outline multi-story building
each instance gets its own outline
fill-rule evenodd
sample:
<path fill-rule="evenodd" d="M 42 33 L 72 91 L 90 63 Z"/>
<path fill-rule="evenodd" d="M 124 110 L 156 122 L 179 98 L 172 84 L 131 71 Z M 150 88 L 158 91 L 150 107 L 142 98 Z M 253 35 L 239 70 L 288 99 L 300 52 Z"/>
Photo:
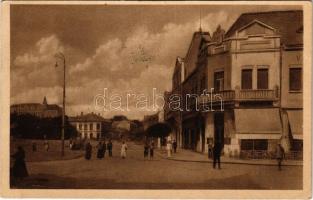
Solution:
<path fill-rule="evenodd" d="M 37 117 L 44 118 L 51 118 L 58 117 L 62 115 L 62 108 L 59 106 L 55 104 L 48 104 L 47 101 L 46 97 L 44 97 L 43 102 L 42 104 L 38 103 L 29 103 L 17 104 L 11 105 L 10 110 L 10 111 L 13 115 L 13 113 L 20 115 L 25 114 L 29 114 Z"/>
<path fill-rule="evenodd" d="M 187 107 L 181 112 L 174 112 L 165 108 L 165 117 L 167 121 L 172 121 L 172 115 L 181 113 L 181 129 L 179 142 L 182 147 L 201 152 L 207 152 L 207 144 L 210 140 L 214 142 L 221 142 L 224 146 L 224 154 L 229 155 L 260 154 L 261 157 L 273 151 L 278 143 L 282 143 L 286 151 L 302 151 L 302 76 L 303 26 L 302 11 L 275 11 L 271 12 L 248 13 L 242 14 L 226 32 L 219 26 L 211 36 L 200 31 L 195 33 L 184 61 L 184 80 L 179 84 L 181 88 L 182 102 Z M 194 94 L 196 98 L 183 98 L 189 94 Z M 170 94 L 174 93 L 177 84 L 173 84 L 173 89 Z M 208 91 L 208 95 L 201 95 L 204 91 Z M 175 67 L 174 74 L 179 72 Z"/>
<path fill-rule="evenodd" d="M 69 122 L 77 129 L 80 138 L 96 139 L 100 139 L 104 137 L 104 127 L 106 123 L 112 123 L 101 116 L 92 112 L 92 113 L 85 114 L 81 113 L 81 115 L 69 118 Z"/>

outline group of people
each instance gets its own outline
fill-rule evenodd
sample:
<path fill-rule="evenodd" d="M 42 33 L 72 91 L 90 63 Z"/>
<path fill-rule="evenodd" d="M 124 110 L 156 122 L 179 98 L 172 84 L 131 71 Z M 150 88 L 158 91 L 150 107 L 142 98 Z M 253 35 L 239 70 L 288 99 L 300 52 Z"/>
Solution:
<path fill-rule="evenodd" d="M 149 159 L 147 158 L 153 159 L 154 155 L 154 147 L 155 149 L 154 144 L 154 143 L 152 140 L 150 143 L 147 141 L 146 140 L 144 147 L 144 159 Z"/>
<path fill-rule="evenodd" d="M 104 158 L 105 156 L 106 151 L 108 151 L 109 158 L 113 156 L 112 149 L 113 151 L 113 144 L 111 140 L 110 139 L 108 143 L 106 143 L 105 139 L 104 141 L 99 141 L 98 145 L 96 146 L 97 150 L 97 158 L 100 159 Z M 90 160 L 92 156 L 92 146 L 90 142 L 87 142 L 86 146 L 85 147 L 85 158 L 86 160 Z"/>

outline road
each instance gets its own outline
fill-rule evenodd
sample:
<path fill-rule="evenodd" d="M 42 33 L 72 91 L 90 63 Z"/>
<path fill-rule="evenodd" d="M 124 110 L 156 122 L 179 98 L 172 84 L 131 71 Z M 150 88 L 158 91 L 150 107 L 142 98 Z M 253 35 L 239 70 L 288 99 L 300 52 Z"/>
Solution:
<path fill-rule="evenodd" d="M 114 144 L 113 158 L 106 157 L 102 160 L 95 159 L 95 153 L 92 159 L 88 161 L 83 158 L 68 160 L 37 162 L 28 162 L 27 166 L 31 176 L 18 184 L 17 188 L 60 188 L 103 189 L 302 189 L 302 166 L 286 166 L 282 171 L 278 171 L 276 166 L 263 166 L 232 164 L 223 164 L 221 170 L 213 169 L 210 163 L 183 162 L 168 160 L 156 155 L 155 160 L 143 160 L 143 147 L 140 145 L 128 144 L 129 148 L 127 158 L 122 160 L 119 156 L 119 152 L 120 144 Z"/>

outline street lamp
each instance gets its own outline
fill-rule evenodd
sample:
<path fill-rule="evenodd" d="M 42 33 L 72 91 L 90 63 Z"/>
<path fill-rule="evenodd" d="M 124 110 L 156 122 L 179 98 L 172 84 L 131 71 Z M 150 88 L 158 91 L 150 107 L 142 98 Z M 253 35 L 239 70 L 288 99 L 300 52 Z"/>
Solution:
<path fill-rule="evenodd" d="M 59 52 L 60 53 L 55 54 L 55 58 L 63 60 L 64 73 L 63 74 L 63 101 L 62 118 L 62 136 L 61 134 L 62 146 L 61 155 L 64 156 L 64 143 L 65 127 L 65 84 L 66 86 L 65 80 L 66 64 L 65 57 L 63 53 Z M 58 67 L 58 63 L 56 61 L 55 67 Z"/>

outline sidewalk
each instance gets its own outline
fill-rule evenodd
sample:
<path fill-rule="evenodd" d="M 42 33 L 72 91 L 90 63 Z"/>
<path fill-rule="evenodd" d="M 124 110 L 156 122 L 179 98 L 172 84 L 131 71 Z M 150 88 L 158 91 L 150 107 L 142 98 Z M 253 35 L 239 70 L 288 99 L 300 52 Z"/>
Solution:
<path fill-rule="evenodd" d="M 197 162 L 210 163 L 214 162 L 210 159 L 209 160 L 207 154 L 203 154 L 201 153 L 183 149 L 178 149 L 176 154 L 172 154 L 172 157 L 168 158 L 167 153 L 165 149 L 156 149 L 157 154 L 165 159 L 176 161 L 189 162 Z M 274 160 L 254 159 L 246 159 L 231 158 L 224 156 L 221 157 L 221 162 L 224 163 L 233 164 L 237 164 L 258 165 L 263 165 L 276 166 L 278 161 Z M 299 160 L 284 160 L 283 163 L 284 166 L 301 166 L 303 165 L 303 161 Z"/>

